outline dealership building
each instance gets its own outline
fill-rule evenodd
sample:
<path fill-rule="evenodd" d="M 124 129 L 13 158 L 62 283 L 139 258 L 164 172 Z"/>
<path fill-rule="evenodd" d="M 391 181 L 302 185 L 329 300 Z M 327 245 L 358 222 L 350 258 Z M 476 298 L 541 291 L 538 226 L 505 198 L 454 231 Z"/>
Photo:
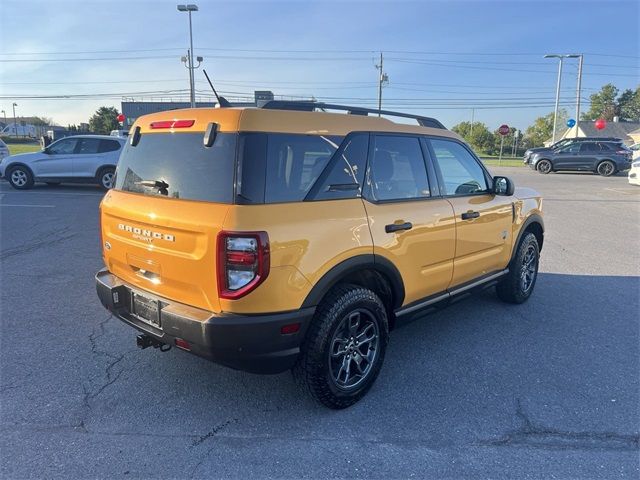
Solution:
<path fill-rule="evenodd" d="M 144 101 L 137 101 L 133 99 L 122 100 L 121 105 L 121 112 L 125 117 L 125 127 L 130 127 L 139 116 L 158 112 L 181 109 L 190 108 L 190 103 L 182 101 Z M 254 91 L 253 100 L 244 99 L 236 101 L 233 99 L 228 99 L 233 107 L 260 107 L 265 103 L 274 99 L 274 94 L 270 91 Z M 196 102 L 196 108 L 216 108 L 217 102 L 201 102 Z"/>

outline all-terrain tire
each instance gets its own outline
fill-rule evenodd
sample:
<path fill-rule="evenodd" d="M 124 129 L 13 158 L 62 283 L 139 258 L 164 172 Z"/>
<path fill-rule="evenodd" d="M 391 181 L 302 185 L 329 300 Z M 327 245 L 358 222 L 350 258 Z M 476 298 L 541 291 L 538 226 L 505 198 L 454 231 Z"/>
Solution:
<path fill-rule="evenodd" d="M 539 263 L 539 247 L 537 239 L 534 233 L 525 233 L 519 244 L 515 255 L 509 266 L 509 273 L 507 273 L 496 287 L 497 294 L 500 299 L 508 303 L 520 304 L 526 301 L 532 293 L 536 283 Z"/>
<path fill-rule="evenodd" d="M 356 285 L 339 285 L 329 292 L 318 307 L 301 348 L 301 355 L 292 370 L 297 384 L 307 393 L 319 403 L 333 409 L 342 409 L 351 406 L 363 397 L 372 386 L 382 366 L 388 340 L 388 319 L 386 309 L 379 297 L 372 291 Z M 365 345 L 363 334 L 348 336 L 354 332 L 351 328 L 357 319 L 358 325 L 367 330 L 367 337 L 373 338 Z M 354 370 L 352 382 L 358 382 L 352 385 L 347 385 L 351 366 Z M 375 348 L 364 353 L 364 349 L 373 346 L 375 341 Z M 365 360 L 370 357 L 372 361 L 365 364 Z M 361 378 L 357 378 L 360 374 L 355 372 L 363 372 Z M 361 338 L 359 346 L 356 339 Z M 342 352 L 347 353 L 339 357 Z"/>

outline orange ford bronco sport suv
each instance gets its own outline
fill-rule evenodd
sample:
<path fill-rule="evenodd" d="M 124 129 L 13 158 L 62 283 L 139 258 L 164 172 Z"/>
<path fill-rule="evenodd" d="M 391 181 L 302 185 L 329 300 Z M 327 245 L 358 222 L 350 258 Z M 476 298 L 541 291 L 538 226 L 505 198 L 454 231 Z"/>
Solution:
<path fill-rule="evenodd" d="M 368 115 L 372 110 L 315 103 L 273 101 L 260 108 L 185 109 L 143 116 L 135 122 L 117 168 L 115 187 L 105 195 L 100 208 L 104 268 L 96 276 L 98 296 L 107 310 L 139 331 L 138 346 L 176 347 L 230 367 L 256 373 L 277 373 L 291 368 L 299 384 L 317 400 L 330 408 L 344 408 L 358 401 L 373 384 L 382 366 L 389 334 L 397 319 L 481 287 L 496 286 L 500 299 L 519 304 L 532 295 L 544 236 L 540 196 L 530 189 L 515 190 L 508 177 L 492 177 L 469 147 L 456 135 L 431 118 L 388 112 L 382 114 L 415 118 L 419 125 L 407 125 Z M 316 112 L 317 108 L 349 111 L 345 113 Z"/>

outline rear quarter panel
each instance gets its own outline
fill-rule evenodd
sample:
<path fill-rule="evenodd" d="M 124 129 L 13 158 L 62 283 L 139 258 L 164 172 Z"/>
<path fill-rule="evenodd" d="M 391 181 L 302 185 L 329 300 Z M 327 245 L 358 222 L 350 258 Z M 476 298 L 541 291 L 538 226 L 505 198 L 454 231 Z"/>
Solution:
<path fill-rule="evenodd" d="M 237 300 L 220 300 L 221 310 L 236 313 L 261 313 L 294 310 L 300 308 L 311 289 L 332 267 L 345 260 L 361 254 L 373 254 L 373 246 L 365 210 L 360 199 L 339 200 L 243 206 L 236 205 L 230 208 L 224 224 L 224 231 L 265 231 L 269 234 L 271 270 L 268 277 L 256 290 Z"/>

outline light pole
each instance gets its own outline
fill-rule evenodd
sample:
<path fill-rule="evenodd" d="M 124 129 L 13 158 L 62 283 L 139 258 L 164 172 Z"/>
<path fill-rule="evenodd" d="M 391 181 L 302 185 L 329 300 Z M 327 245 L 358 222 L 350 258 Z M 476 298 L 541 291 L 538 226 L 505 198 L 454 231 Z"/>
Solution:
<path fill-rule="evenodd" d="M 13 117 L 15 134 L 16 138 L 18 135 L 17 130 L 17 126 L 16 117 L 15 108 L 17 105 L 18 104 L 14 102 L 13 104 L 12 102 L 13 113 Z"/>
<path fill-rule="evenodd" d="M 546 58 L 559 58 L 559 66 L 557 82 L 555 103 L 554 118 L 553 130 L 552 137 L 552 144 L 554 144 L 556 138 L 557 120 L 559 105 L 560 92 L 562 71 L 563 65 L 563 60 L 566 58 L 578 58 L 580 55 L 570 54 L 548 54 L 543 56 Z"/>
<path fill-rule="evenodd" d="M 581 93 L 582 67 L 583 69 L 583 54 L 580 54 L 575 56 L 579 57 L 578 76 L 577 84 L 576 101 L 576 119 L 575 117 L 576 124 L 575 137 L 578 137 L 580 111 Z"/>
<path fill-rule="evenodd" d="M 195 109 L 195 90 L 193 52 L 192 20 L 191 15 L 192 11 L 198 11 L 198 6 L 194 4 L 189 4 L 185 5 L 181 4 L 177 6 L 178 11 L 184 12 L 188 12 L 189 22 L 190 47 L 189 54 L 189 63 L 188 65 L 190 77 L 190 99 L 191 107 Z"/>
<path fill-rule="evenodd" d="M 1 110 L 1 113 L 3 114 L 4 120 L 4 124 L 6 128 L 7 125 L 7 121 L 6 112 L 5 110 Z"/>

